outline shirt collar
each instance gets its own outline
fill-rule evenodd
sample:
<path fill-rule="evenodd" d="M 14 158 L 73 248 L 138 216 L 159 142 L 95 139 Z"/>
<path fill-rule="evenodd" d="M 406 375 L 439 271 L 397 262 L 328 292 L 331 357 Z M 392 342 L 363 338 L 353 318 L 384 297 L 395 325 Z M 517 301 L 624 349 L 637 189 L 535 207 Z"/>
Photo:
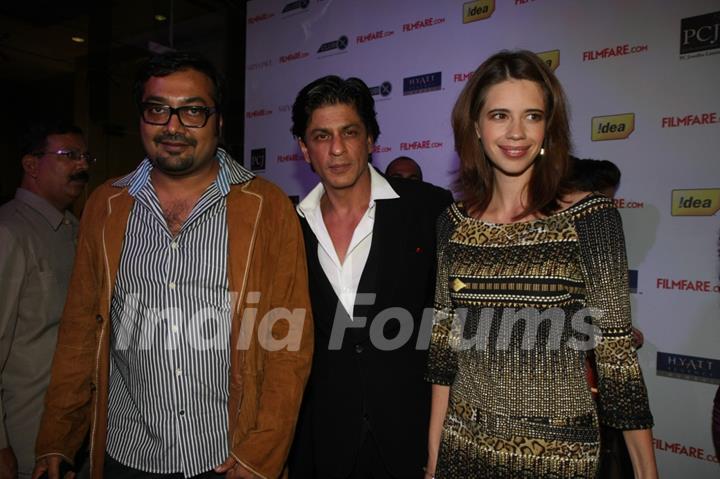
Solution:
<path fill-rule="evenodd" d="M 371 191 L 369 205 L 369 209 L 372 211 L 376 200 L 396 199 L 400 196 L 395 192 L 389 183 L 372 165 L 368 165 L 370 173 Z M 299 215 L 304 217 L 312 211 L 319 208 L 321 199 L 326 190 L 320 181 L 297 206 L 297 210 Z"/>
<path fill-rule="evenodd" d="M 69 223 L 77 224 L 77 219 L 70 211 L 60 212 L 49 202 L 44 198 L 24 188 L 18 188 L 15 195 L 15 199 L 24 203 L 39 213 L 49 223 L 53 230 L 57 230 L 66 219 Z"/>
<path fill-rule="evenodd" d="M 220 166 L 216 181 L 219 190 L 224 197 L 229 191 L 230 185 L 241 184 L 251 180 L 256 176 L 253 173 L 246 169 L 236 161 L 222 148 L 218 148 L 215 157 Z M 134 196 L 144 187 L 149 180 L 153 166 L 147 156 L 134 171 L 112 183 L 113 187 L 123 188 L 127 187 L 130 194 Z"/>

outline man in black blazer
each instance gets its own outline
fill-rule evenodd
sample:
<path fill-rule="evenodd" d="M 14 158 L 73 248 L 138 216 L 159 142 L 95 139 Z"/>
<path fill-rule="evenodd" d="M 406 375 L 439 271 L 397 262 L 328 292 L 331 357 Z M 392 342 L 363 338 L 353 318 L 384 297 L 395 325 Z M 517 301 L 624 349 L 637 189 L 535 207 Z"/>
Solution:
<path fill-rule="evenodd" d="M 321 181 L 298 206 L 305 237 L 316 343 L 312 369 L 289 463 L 290 478 L 422 478 L 427 452 L 427 435 L 431 387 L 423 381 L 431 321 L 435 274 L 435 222 L 452 200 L 448 191 L 423 182 L 383 177 L 368 162 L 379 132 L 372 95 L 361 79 L 330 76 L 315 80 L 300 91 L 293 106 L 293 132 L 306 159 Z"/>

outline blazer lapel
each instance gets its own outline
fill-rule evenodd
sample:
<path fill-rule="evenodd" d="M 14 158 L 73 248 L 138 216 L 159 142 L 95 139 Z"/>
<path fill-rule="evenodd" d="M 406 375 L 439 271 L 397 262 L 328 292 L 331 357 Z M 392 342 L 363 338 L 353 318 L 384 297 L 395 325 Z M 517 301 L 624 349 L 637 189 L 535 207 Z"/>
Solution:
<path fill-rule="evenodd" d="M 128 222 L 134 202 L 134 199 L 129 194 L 126 189 L 122 189 L 116 194 L 107 198 L 107 214 L 102 234 L 103 242 L 103 263 L 106 267 L 106 280 L 108 283 L 108 305 L 110 305 L 120 260 L 124 240 Z M 109 310 L 107 313 L 109 318 Z"/>
<path fill-rule="evenodd" d="M 370 305 L 366 306 L 355 304 L 355 315 L 358 316 L 358 310 L 362 309 L 368 319 L 368 328 L 374 317 L 382 310 L 393 305 L 388 303 L 394 296 L 395 290 L 399 282 L 397 275 L 397 265 L 403 256 L 403 246 L 406 242 L 407 223 L 409 219 L 407 214 L 403 214 L 402 203 L 400 199 L 376 200 L 372 243 L 370 253 L 358 287 L 358 293 L 375 293 L 375 301 Z"/>
<path fill-rule="evenodd" d="M 322 304 L 326 314 L 316 314 L 314 318 L 316 329 L 320 329 L 324 331 L 329 335 L 332 329 L 337 312 L 339 307 L 340 314 L 346 313 L 340 304 L 339 300 L 319 261 L 318 254 L 318 240 L 304 217 L 300 217 L 305 242 L 306 252 L 310 289 L 311 288 L 311 297 L 317 297 Z M 349 317 L 344 319 L 349 321 Z"/>

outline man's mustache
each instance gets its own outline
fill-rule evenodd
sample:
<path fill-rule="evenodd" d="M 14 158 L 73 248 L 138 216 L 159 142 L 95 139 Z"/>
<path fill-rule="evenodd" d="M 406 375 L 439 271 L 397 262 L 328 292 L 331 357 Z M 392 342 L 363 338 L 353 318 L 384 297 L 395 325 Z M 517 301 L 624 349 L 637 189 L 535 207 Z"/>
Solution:
<path fill-rule="evenodd" d="M 71 180 L 69 181 L 81 181 L 87 183 L 89 180 L 89 175 L 88 171 L 84 170 L 70 175 L 69 179 Z"/>
<path fill-rule="evenodd" d="M 191 146 L 195 146 L 197 142 L 196 140 L 190 137 L 187 137 L 181 134 L 160 133 L 153 138 L 154 143 L 171 142 L 184 143 Z"/>

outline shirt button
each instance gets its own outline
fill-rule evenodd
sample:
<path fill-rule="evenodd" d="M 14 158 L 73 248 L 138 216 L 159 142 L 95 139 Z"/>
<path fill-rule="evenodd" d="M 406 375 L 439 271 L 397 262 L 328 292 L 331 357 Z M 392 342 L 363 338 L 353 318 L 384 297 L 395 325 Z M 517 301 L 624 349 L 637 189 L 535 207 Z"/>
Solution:
<path fill-rule="evenodd" d="M 360 354 L 361 353 L 365 350 L 364 349 L 363 345 L 359 344 L 357 344 L 356 346 L 355 344 L 355 349 L 356 353 Z"/>
<path fill-rule="evenodd" d="M 98 314 L 97 316 L 96 314 L 96 320 L 99 324 L 100 323 L 103 321 L 103 317 L 102 316 Z"/>
<path fill-rule="evenodd" d="M 182 369 L 178 368 L 175 371 L 176 376 L 180 377 L 181 375 L 182 377 Z"/>
<path fill-rule="evenodd" d="M 171 246 L 172 249 L 177 250 L 179 246 L 178 246 L 177 242 L 173 241 L 170 246 Z"/>
<path fill-rule="evenodd" d="M 64 226 L 65 225 L 69 225 L 70 223 L 70 222 L 66 217 L 63 221 Z"/>
<path fill-rule="evenodd" d="M 184 410 L 180 410 L 179 413 L 180 416 L 184 416 L 185 415 L 185 411 Z"/>
<path fill-rule="evenodd" d="M 168 285 L 169 288 L 173 290 L 176 288 L 176 283 L 174 282 L 169 282 Z"/>
<path fill-rule="evenodd" d="M 171 326 L 171 330 L 173 333 L 177 333 L 178 331 L 178 327 L 177 325 L 173 325 Z"/>

